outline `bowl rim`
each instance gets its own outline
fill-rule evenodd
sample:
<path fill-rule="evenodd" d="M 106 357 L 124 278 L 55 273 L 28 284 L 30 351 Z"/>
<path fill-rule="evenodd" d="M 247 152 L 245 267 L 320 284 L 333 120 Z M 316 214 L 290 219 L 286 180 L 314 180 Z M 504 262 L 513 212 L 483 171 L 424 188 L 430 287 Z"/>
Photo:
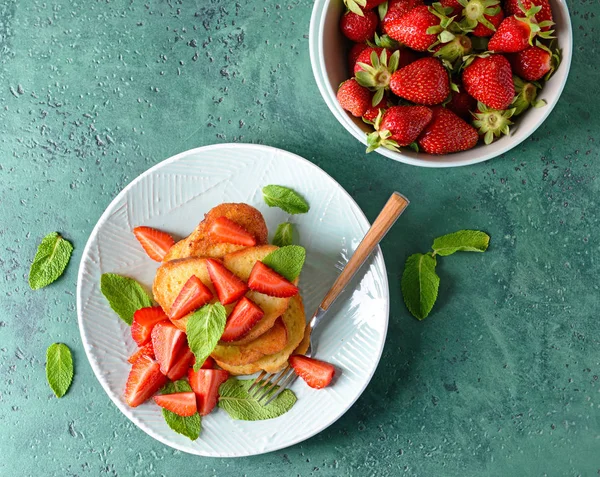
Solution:
<path fill-rule="evenodd" d="M 421 167 L 436 168 L 457 167 L 470 165 L 486 161 L 501 155 L 516 147 L 533 134 L 549 116 L 558 102 L 566 84 L 569 75 L 572 57 L 573 43 L 573 36 L 571 19 L 567 3 L 563 0 L 555 0 L 554 4 L 558 5 L 562 9 L 566 39 L 562 52 L 561 63 L 554 77 L 559 76 L 560 81 L 555 100 L 539 110 L 539 115 L 536 122 L 517 140 L 507 141 L 504 146 L 470 159 L 450 159 L 459 156 L 467 151 L 446 155 L 427 155 L 428 159 L 419 158 L 419 154 L 408 151 L 396 152 L 382 147 L 375 150 L 379 154 L 396 161 L 407 164 Z M 325 27 L 326 9 L 332 0 L 315 0 L 311 16 L 309 32 L 309 52 L 313 75 L 321 95 L 329 109 L 334 116 L 348 132 L 366 146 L 367 142 L 365 133 L 352 121 L 346 111 L 342 110 L 337 101 L 335 92 L 327 79 L 323 41 Z"/>

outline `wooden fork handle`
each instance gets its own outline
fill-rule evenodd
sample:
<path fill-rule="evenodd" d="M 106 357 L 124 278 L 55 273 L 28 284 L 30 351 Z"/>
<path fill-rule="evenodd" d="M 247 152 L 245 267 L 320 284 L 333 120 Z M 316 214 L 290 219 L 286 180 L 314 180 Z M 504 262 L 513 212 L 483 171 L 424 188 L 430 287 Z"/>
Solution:
<path fill-rule="evenodd" d="M 323 300 L 320 306 L 323 310 L 327 310 L 340 294 L 363 264 L 375 247 L 376 247 L 408 205 L 409 201 L 398 192 L 394 192 L 374 222 L 339 276 Z"/>

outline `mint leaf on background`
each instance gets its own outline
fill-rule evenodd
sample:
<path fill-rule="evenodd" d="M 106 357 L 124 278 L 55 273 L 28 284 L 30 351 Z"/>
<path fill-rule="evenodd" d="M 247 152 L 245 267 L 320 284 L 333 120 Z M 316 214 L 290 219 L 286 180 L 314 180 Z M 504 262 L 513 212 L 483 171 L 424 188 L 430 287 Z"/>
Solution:
<path fill-rule="evenodd" d="M 290 245 L 279 248 L 268 255 L 261 261 L 266 265 L 290 281 L 295 280 L 299 275 L 303 267 L 306 255 L 306 251 L 303 247 L 296 245 Z"/>
<path fill-rule="evenodd" d="M 293 190 L 284 186 L 274 185 L 269 185 L 262 188 L 263 197 L 266 204 L 270 207 L 278 207 L 291 215 L 305 213 L 309 211 L 309 205 L 303 197 Z"/>
<path fill-rule="evenodd" d="M 433 243 L 433 255 L 447 256 L 459 251 L 476 252 L 483 252 L 487 250 L 490 239 L 489 235 L 483 232 L 474 230 L 463 230 L 449 234 L 436 238 Z"/>
<path fill-rule="evenodd" d="M 48 383 L 55 395 L 59 398 L 65 395 L 71 384 L 73 376 L 73 365 L 72 356 L 70 350 L 65 344 L 59 343 L 54 343 L 48 347 L 46 355 L 46 375 Z"/>
<path fill-rule="evenodd" d="M 174 431 L 187 437 L 192 440 L 196 440 L 199 436 L 201 431 L 201 416 L 197 413 L 191 416 L 180 416 L 163 408 L 162 411 L 163 416 L 168 426 Z M 161 394 L 170 394 L 184 392 L 192 392 L 192 389 L 188 382 L 184 380 L 179 380 L 179 381 L 167 383 L 161 391 Z"/>
<path fill-rule="evenodd" d="M 218 303 L 210 304 L 204 306 L 190 316 L 186 325 L 186 329 L 188 344 L 196 359 L 194 370 L 197 371 L 213 351 L 217 344 L 223 333 L 226 321 L 226 311 L 222 304 Z"/>
<path fill-rule="evenodd" d="M 29 284 L 32 290 L 36 290 L 44 287 L 52 283 L 62 275 L 70 259 L 73 249 L 71 243 L 66 240 L 57 233 L 53 232 L 45 236 L 39 245 L 35 256 L 30 268 L 29 277 Z"/>
<path fill-rule="evenodd" d="M 270 419 L 278 417 L 290 410 L 295 403 L 297 399 L 294 393 L 288 389 L 285 390 L 276 398 L 272 402 L 265 406 L 257 402 L 257 400 L 249 395 L 248 390 L 254 380 L 239 380 L 235 378 L 231 378 L 220 386 L 219 394 L 220 394 L 218 405 L 228 413 L 233 419 L 251 421 Z"/>
<path fill-rule="evenodd" d="M 408 309 L 417 319 L 422 320 L 427 317 L 433 306 L 437 298 L 439 283 L 439 276 L 435 273 L 436 259 L 430 254 L 425 254 L 417 253 L 408 257 L 401 280 L 401 287 L 404 300 Z"/>
<path fill-rule="evenodd" d="M 152 306 L 151 298 L 136 280 L 116 274 L 110 273 L 104 273 L 101 277 L 101 291 L 108 301 L 111 307 L 126 324 L 131 325 L 133 321 L 133 315 L 139 309 Z"/>
<path fill-rule="evenodd" d="M 293 244 L 294 225 L 288 222 L 278 224 L 272 243 L 277 246 L 280 247 L 288 246 Z"/>

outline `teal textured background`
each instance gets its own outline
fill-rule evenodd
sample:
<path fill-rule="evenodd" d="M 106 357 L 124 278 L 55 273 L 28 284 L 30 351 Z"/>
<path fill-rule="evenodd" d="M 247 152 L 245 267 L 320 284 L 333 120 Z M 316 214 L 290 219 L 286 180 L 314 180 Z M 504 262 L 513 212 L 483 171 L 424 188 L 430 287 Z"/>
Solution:
<path fill-rule="evenodd" d="M 337 123 L 322 101 L 312 77 L 307 41 L 312 3 L 308 0 L 170 1 L 0 1 L 0 475 L 23 476 L 237 475 L 518 476 L 587 476 L 600 474 L 600 323 L 598 316 L 599 193 L 600 85 L 597 1 L 571 1 L 575 47 L 571 75 L 561 100 L 547 121 L 531 138 L 503 157 L 468 168 L 438 170 L 410 167 L 370 154 Z M 234 460 L 193 457 L 168 448 L 141 432 L 117 410 L 95 379 L 79 339 L 75 296 L 77 267 L 86 241 L 98 218 L 115 195 L 138 174 L 175 153 L 206 144 L 237 141 L 262 143 L 287 149 L 316 163 L 341 183 L 372 221 L 392 190 L 404 192 L 413 203 L 382 245 L 390 279 L 391 307 L 389 332 L 381 364 L 362 397 L 336 424 L 302 444 L 266 455 Z M 440 259 L 441 295 L 431 316 L 419 323 L 406 312 L 398 288 L 403 262 L 410 253 L 427 250 L 435 236 L 462 228 L 476 228 L 488 231 L 493 239 L 487 254 L 466 254 Z M 32 293 L 27 286 L 28 266 L 43 235 L 56 229 L 76 246 L 66 274 L 52 286 Z M 76 371 L 72 388 L 62 400 L 54 398 L 44 379 L 45 349 L 57 340 L 73 349 Z"/>

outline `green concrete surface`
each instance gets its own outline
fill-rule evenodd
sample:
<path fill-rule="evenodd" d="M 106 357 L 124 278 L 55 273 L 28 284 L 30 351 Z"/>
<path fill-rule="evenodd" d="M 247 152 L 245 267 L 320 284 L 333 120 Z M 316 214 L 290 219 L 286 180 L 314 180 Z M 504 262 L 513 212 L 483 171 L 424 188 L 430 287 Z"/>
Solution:
<path fill-rule="evenodd" d="M 559 105 L 536 133 L 516 149 L 492 161 L 465 168 L 438 170 L 410 167 L 370 154 L 340 126 L 325 106 L 313 81 L 308 52 L 310 0 L 166 1 L 103 0 L 0 0 L 0 476 L 329 476 L 591 476 L 600 474 L 600 401 L 599 236 L 600 49 L 598 1 L 570 1 L 575 43 L 573 69 Z M 91 229 L 114 196 L 136 176 L 162 160 L 189 148 L 221 142 L 252 142 L 276 146 L 304 156 L 332 175 L 355 199 L 372 221 L 392 190 L 404 192 L 413 203 L 382 245 L 389 275 L 391 299 L 390 326 L 382 361 L 365 393 L 341 419 L 322 433 L 296 446 L 265 455 L 232 460 L 194 457 L 174 450 L 152 439 L 125 418 L 104 393 L 86 360 L 77 325 L 75 292 L 78 264 Z M 409 315 L 402 302 L 398 283 L 406 256 L 428 248 L 433 237 L 462 228 L 477 228 L 489 232 L 493 241 L 487 254 L 463 254 L 440 260 L 441 295 L 432 314 L 421 323 Z M 65 275 L 53 285 L 33 293 L 27 286 L 28 268 L 41 237 L 56 229 L 75 244 L 75 252 Z M 46 347 L 57 340 L 73 349 L 76 372 L 72 388 L 58 401 L 46 385 L 44 368 Z"/>

